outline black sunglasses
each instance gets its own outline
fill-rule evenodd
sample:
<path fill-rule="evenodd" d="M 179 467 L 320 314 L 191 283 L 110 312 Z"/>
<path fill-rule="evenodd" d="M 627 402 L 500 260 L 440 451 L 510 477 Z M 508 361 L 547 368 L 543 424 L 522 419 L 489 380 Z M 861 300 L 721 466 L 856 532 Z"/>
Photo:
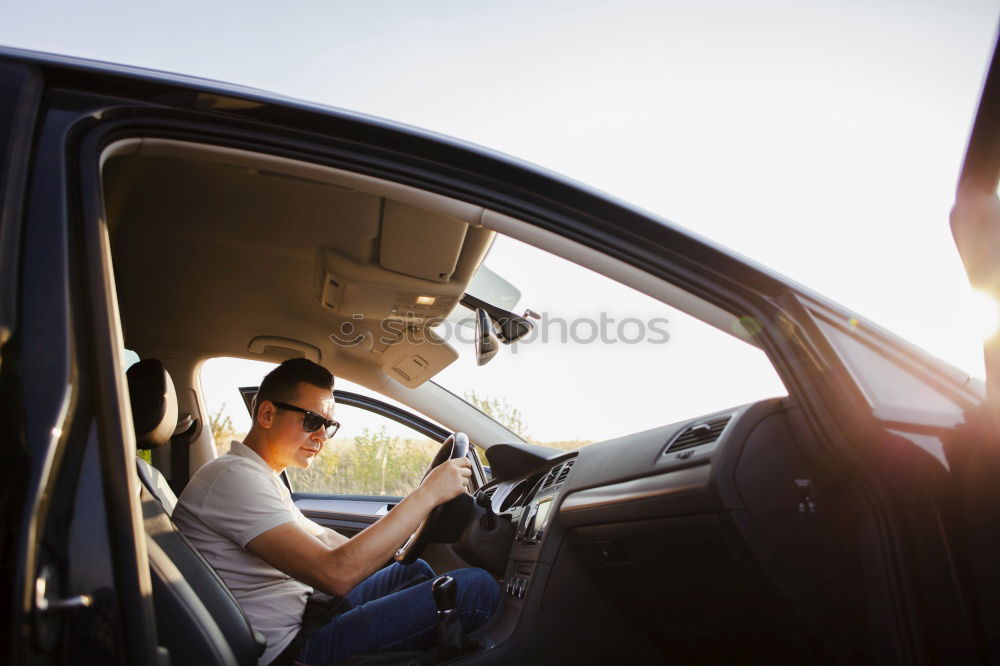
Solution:
<path fill-rule="evenodd" d="M 272 401 L 275 406 L 281 409 L 297 412 L 304 414 L 303 423 L 304 430 L 311 433 L 317 431 L 320 427 L 325 427 L 325 434 L 327 439 L 331 439 L 340 427 L 340 423 L 332 419 L 327 419 L 320 414 L 287 403 Z"/>

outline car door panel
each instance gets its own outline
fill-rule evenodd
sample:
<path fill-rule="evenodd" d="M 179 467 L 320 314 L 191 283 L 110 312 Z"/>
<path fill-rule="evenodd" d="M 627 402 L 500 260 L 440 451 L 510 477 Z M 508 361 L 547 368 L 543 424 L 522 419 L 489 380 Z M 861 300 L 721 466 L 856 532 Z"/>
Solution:
<path fill-rule="evenodd" d="M 5 344 L 13 331 L 16 317 L 18 252 L 21 235 L 21 220 L 23 205 L 23 194 L 27 177 L 31 146 L 42 89 L 41 76 L 36 69 L 18 64 L 0 63 L 0 164 L 0 291 L 0 345 Z"/>
<path fill-rule="evenodd" d="M 61 663 L 86 659 L 93 663 L 151 663 L 159 659 L 144 549 L 136 549 L 137 516 L 132 499 L 123 428 L 128 419 L 120 391 L 122 379 L 117 366 L 106 266 L 102 262 L 102 230 L 96 219 L 86 219 L 94 224 L 69 224 L 86 217 L 73 165 L 78 145 L 68 138 L 89 117 L 88 99 L 69 110 L 59 92 L 47 91 L 40 105 L 41 82 L 26 68 L 20 92 L 7 99 L 17 107 L 4 149 L 2 295 L 5 327 L 2 371 L 6 459 L 2 509 L 5 526 L 2 550 L 5 570 L 11 572 L 10 587 L 3 588 L 4 607 L 12 612 L 4 657 L 14 663 Z M 3 81 L 18 80 L 16 69 L 1 63 Z M 100 196 L 92 187 L 90 200 Z"/>
<path fill-rule="evenodd" d="M 400 500 L 400 498 L 380 498 L 358 499 L 353 496 L 329 496 L 314 494 L 295 494 L 293 498 L 297 507 L 302 511 L 305 516 L 324 526 L 332 529 L 346 536 L 352 536 L 366 528 L 375 522 Z"/>

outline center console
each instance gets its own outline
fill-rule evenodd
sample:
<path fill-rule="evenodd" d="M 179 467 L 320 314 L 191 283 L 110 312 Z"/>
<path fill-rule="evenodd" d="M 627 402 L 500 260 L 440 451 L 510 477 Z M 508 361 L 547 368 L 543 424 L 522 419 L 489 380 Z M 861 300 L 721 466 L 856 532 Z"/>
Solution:
<path fill-rule="evenodd" d="M 514 544 L 504 580 L 504 592 L 515 599 L 522 599 L 528 590 L 539 554 L 538 549 L 555 512 L 559 491 L 569 474 L 575 460 L 571 458 L 557 464 L 547 471 L 535 484 L 520 503 L 519 511 L 515 514 L 516 527 Z"/>

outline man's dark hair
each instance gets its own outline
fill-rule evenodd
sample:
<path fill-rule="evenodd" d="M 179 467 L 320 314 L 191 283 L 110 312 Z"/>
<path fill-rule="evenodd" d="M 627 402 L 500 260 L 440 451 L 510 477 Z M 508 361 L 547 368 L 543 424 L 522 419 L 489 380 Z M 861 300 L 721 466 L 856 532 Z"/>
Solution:
<path fill-rule="evenodd" d="M 299 384 L 304 383 L 333 392 L 334 377 L 327 369 L 305 358 L 294 358 L 285 361 L 265 376 L 260 385 L 257 394 L 254 399 L 254 420 L 256 418 L 259 405 L 265 400 L 286 402 L 294 399 Z"/>

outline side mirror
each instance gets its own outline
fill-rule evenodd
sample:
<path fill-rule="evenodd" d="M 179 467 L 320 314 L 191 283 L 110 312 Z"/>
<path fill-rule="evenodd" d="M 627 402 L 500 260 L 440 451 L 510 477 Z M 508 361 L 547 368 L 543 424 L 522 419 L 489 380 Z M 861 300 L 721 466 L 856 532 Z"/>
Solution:
<path fill-rule="evenodd" d="M 477 365 L 480 366 L 484 365 L 492 359 L 497 353 L 499 349 L 499 345 L 492 333 L 491 321 L 485 310 L 481 308 L 477 308 L 476 313 L 476 343 Z"/>

